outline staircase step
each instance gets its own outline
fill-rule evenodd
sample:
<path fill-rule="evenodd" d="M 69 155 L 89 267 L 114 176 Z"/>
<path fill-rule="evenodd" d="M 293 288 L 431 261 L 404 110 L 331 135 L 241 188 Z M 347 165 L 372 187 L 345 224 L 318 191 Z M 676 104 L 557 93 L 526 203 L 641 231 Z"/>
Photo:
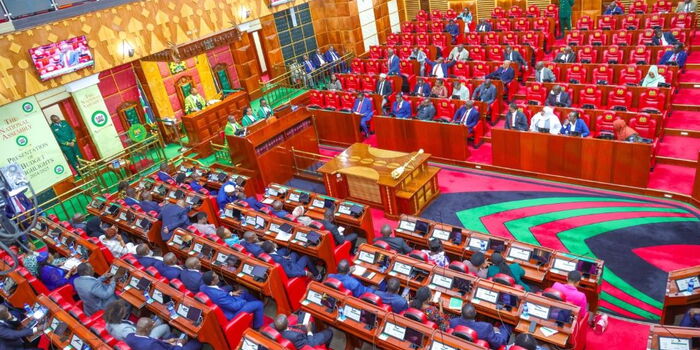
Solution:
<path fill-rule="evenodd" d="M 692 137 L 668 135 L 664 137 L 662 142 L 658 145 L 657 156 L 661 157 L 672 158 L 696 162 L 698 158 L 698 153 L 700 150 L 700 139 Z"/>

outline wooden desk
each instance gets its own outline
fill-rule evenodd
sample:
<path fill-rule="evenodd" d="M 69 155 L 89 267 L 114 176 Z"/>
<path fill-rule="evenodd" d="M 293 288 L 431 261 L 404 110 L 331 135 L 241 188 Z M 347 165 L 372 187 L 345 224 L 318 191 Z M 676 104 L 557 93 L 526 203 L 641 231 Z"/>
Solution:
<path fill-rule="evenodd" d="M 395 219 L 402 213 L 417 215 L 439 194 L 439 187 L 437 181 L 437 174 L 441 169 L 427 165 L 429 154 L 409 154 L 384 150 L 358 143 L 353 145 L 318 169 L 324 176 L 327 193 L 331 196 L 342 198 L 348 197 L 352 200 L 371 205 L 385 210 L 385 217 Z M 413 161 L 399 177 L 394 179 L 391 174 L 393 170 L 407 163 L 413 157 Z"/>
<path fill-rule="evenodd" d="M 453 349 L 470 350 L 487 350 L 488 348 L 470 342 L 447 333 L 439 330 L 435 330 L 429 342 L 424 348 L 434 350 L 449 350 Z"/>
<path fill-rule="evenodd" d="M 313 124 L 313 119 L 310 113 L 304 108 L 300 108 L 293 112 L 290 108 L 279 113 L 273 118 L 269 118 L 248 127 L 248 134 L 244 137 L 226 135 L 230 154 L 234 164 L 239 164 L 243 168 L 248 169 L 258 174 L 263 185 L 273 182 L 285 183 L 294 176 L 295 167 L 306 168 L 313 164 L 313 160 L 300 160 L 295 163 L 293 158 L 292 149 L 319 154 L 318 139 Z"/>
<path fill-rule="evenodd" d="M 195 338 L 204 343 L 208 343 L 216 349 L 229 348 L 223 332 L 224 325 L 220 325 L 215 314 L 210 307 L 194 299 L 175 289 L 168 284 L 157 280 L 146 272 L 136 268 L 124 261 L 118 258 L 113 261 L 113 269 L 121 267 L 127 269 L 127 277 L 124 282 L 117 281 L 117 290 L 122 290 L 118 296 L 139 310 L 144 307 L 165 320 L 169 320 L 169 324 L 186 334 L 191 338 Z M 145 278 L 150 281 L 149 294 L 153 295 L 153 290 L 158 290 L 161 294 L 169 296 L 174 303 L 175 310 L 179 309 L 181 305 L 201 310 L 201 320 L 198 324 L 181 315 L 173 320 L 167 307 L 155 300 L 149 303 L 146 299 L 143 292 L 131 286 L 131 281 L 134 277 L 139 280 Z"/>
<path fill-rule="evenodd" d="M 467 273 L 453 270 L 446 268 L 435 266 L 429 278 L 429 283 L 427 286 L 434 292 L 432 304 L 441 304 L 444 311 L 457 316 L 461 315 L 461 307 L 457 308 L 451 308 L 450 303 L 452 299 L 459 299 L 463 301 L 468 299 L 472 292 L 473 288 L 477 285 L 478 277 Z M 435 302 L 436 298 L 439 301 Z"/>
<path fill-rule="evenodd" d="M 693 340 L 700 338 L 700 329 L 696 328 L 691 328 L 672 326 L 652 325 L 650 329 L 648 344 L 646 349 L 653 350 L 665 350 L 667 347 L 661 347 L 662 344 L 671 343 L 682 345 L 688 344 L 688 348 L 693 345 Z"/>
<path fill-rule="evenodd" d="M 102 274 L 108 270 L 109 265 L 100 248 L 95 244 L 83 237 L 44 217 L 38 219 L 46 224 L 46 230 L 42 231 L 35 228 L 32 232 L 33 235 L 46 243 L 50 250 L 56 252 L 62 256 L 70 258 L 73 254 L 68 246 L 75 244 L 76 257 L 91 264 L 97 274 Z"/>
<path fill-rule="evenodd" d="M 178 245 L 174 243 L 174 236 L 168 243 L 169 249 L 183 260 L 196 255 L 204 268 L 217 272 L 222 276 L 273 299 L 277 306 L 277 312 L 287 314 L 292 313 L 292 305 L 289 299 L 288 292 L 283 282 L 287 277 L 282 267 L 276 264 L 271 264 L 254 258 L 226 246 L 218 244 L 204 237 L 193 235 L 191 243 L 187 246 Z M 248 271 L 248 267 L 261 266 L 267 270 L 266 280 L 260 281 L 244 271 Z M 237 261 L 237 265 L 229 266 L 226 262 L 229 257 L 234 257 Z M 186 235 L 186 231 L 178 229 L 175 234 Z M 209 257 L 201 253 L 207 250 L 211 251 Z"/>
<path fill-rule="evenodd" d="M 0 295 L 12 305 L 17 308 L 21 308 L 26 304 L 32 305 L 35 301 L 38 294 L 30 284 L 28 280 L 17 271 L 15 270 L 1 277 L 2 285 L 0 289 Z M 6 270 L 10 268 L 10 264 L 4 260 L 0 260 L 0 270 Z M 38 278 L 33 276 L 29 278 Z"/>
<path fill-rule="evenodd" d="M 672 95 L 672 88 L 668 87 L 660 88 L 643 87 L 639 86 L 611 85 L 602 85 L 579 83 L 580 84 L 568 83 L 543 83 L 544 86 L 549 92 L 554 86 L 559 85 L 564 89 L 572 92 L 571 96 L 573 105 L 579 105 L 579 100 L 580 92 L 588 87 L 594 86 L 594 87 L 602 92 L 601 101 L 602 105 L 607 105 L 608 101 L 608 95 L 612 92 L 619 88 L 623 88 L 632 93 L 632 103 L 631 107 L 636 110 L 642 93 L 654 90 L 659 92 L 664 95 L 665 101 L 664 106 L 667 106 L 670 110 Z M 529 86 L 536 83 L 533 81 L 525 83 Z M 659 111 L 663 113 L 667 111 Z"/>
<path fill-rule="evenodd" d="M 344 300 L 348 296 L 334 289 L 332 289 L 316 281 L 313 281 L 308 284 L 306 293 L 301 302 L 301 310 L 312 314 L 319 321 L 331 326 L 335 326 L 338 314 L 338 306 L 342 305 Z M 331 302 L 334 298 L 335 303 Z"/>
<path fill-rule="evenodd" d="M 588 138 L 582 138 L 494 128 L 492 132 L 492 149 L 493 165 L 528 171 L 535 173 L 541 173 L 645 188 L 648 183 L 651 159 L 651 144 L 634 143 Z"/>
<path fill-rule="evenodd" d="M 114 215 L 107 213 L 105 210 L 115 203 L 105 203 L 104 207 L 100 208 L 94 206 L 95 203 L 100 203 L 96 196 L 86 208 L 89 214 L 99 217 L 104 222 L 116 226 L 122 231 L 127 233 L 136 239 L 137 243 L 146 243 L 153 247 L 157 247 L 164 251 L 165 246 L 161 236 L 161 232 L 162 222 L 158 219 L 129 207 L 120 207 Z"/>
<path fill-rule="evenodd" d="M 191 206 L 190 216 L 195 214 L 200 211 L 206 213 L 208 218 L 209 222 L 218 225 L 218 206 L 215 196 L 206 195 L 201 193 L 183 188 L 178 186 L 156 181 L 150 190 L 154 200 L 162 204 L 171 203 L 175 203 L 180 199 L 185 200 L 187 206 Z M 178 200 L 177 196 L 180 191 L 182 194 Z M 193 203 L 198 203 L 194 205 Z"/>
<path fill-rule="evenodd" d="M 666 292 L 664 299 L 664 305 L 661 320 L 661 324 L 673 325 L 676 317 L 683 314 L 691 307 L 697 307 L 700 303 L 700 271 L 700 266 L 695 266 L 669 272 L 667 283 Z M 692 293 L 687 292 L 688 279 L 693 279 L 694 285 L 694 289 Z"/>
<path fill-rule="evenodd" d="M 331 145 L 347 147 L 353 144 L 362 142 L 364 138 L 359 127 L 361 116 L 352 112 L 335 111 L 312 108 L 307 108 L 309 112 L 313 117 L 319 139 L 319 143 Z"/>
<path fill-rule="evenodd" d="M 297 189 L 273 183 L 269 185 L 265 192 L 265 197 L 279 200 L 284 204 L 284 208 L 291 213 L 296 207 L 302 205 L 305 209 L 305 215 L 315 220 L 320 220 L 324 219 L 325 208 L 323 206 L 328 201 L 332 201 L 335 209 L 334 215 L 336 223 L 347 228 L 349 227 L 350 231 L 346 230 L 346 233 L 352 232 L 356 232 L 365 237 L 370 244 L 374 242 L 374 229 L 370 207 L 364 204 L 346 201 L 316 193 L 304 191 Z M 363 213 L 357 218 L 352 215 L 348 214 L 351 206 L 359 206 Z M 299 201 L 300 197 L 304 194 L 309 196 L 308 203 L 304 204 Z"/>
<path fill-rule="evenodd" d="M 356 266 L 353 272 L 354 277 L 362 281 L 363 283 L 377 286 L 385 279 L 387 269 L 392 263 L 396 254 L 390 251 L 365 243 L 364 243 L 357 247 L 357 251 L 353 261 L 354 265 Z M 364 273 L 360 273 L 364 269 Z"/>
<path fill-rule="evenodd" d="M 521 290 L 517 289 L 491 281 L 483 279 L 479 279 L 473 288 L 470 297 L 471 302 L 474 306 L 479 314 L 513 325 L 516 325 L 520 320 L 520 314 L 519 309 L 527 293 Z M 509 306 L 499 305 L 499 298 L 504 298 L 509 295 Z"/>
<path fill-rule="evenodd" d="M 220 138 L 229 115 L 233 115 L 240 122 L 243 109 L 250 105 L 250 99 L 246 91 L 237 91 L 224 98 L 221 102 L 208 106 L 201 111 L 185 115 L 182 118 L 183 125 L 188 137 L 188 146 L 195 148 L 199 156 L 205 157 L 211 153 L 209 145 L 209 140 L 215 140 L 221 143 Z"/>
<path fill-rule="evenodd" d="M 201 185 L 210 190 L 215 191 L 219 190 L 223 184 L 228 181 L 241 182 L 244 193 L 249 196 L 253 195 L 257 192 L 262 190 L 263 187 L 257 182 L 255 173 L 247 169 L 215 163 L 208 167 L 204 167 L 190 163 L 189 161 L 184 161 L 177 169 L 177 173 L 171 174 L 174 179 L 178 173 L 192 173 L 192 177 Z M 218 174 L 224 174 L 225 178 L 220 182 Z"/>
<path fill-rule="evenodd" d="M 243 334 L 241 341 L 235 349 L 240 350 L 256 349 L 281 350 L 287 350 L 287 348 L 273 340 L 251 328 L 247 328 Z"/>
<path fill-rule="evenodd" d="M 602 276 L 604 269 L 604 261 L 597 259 L 593 259 L 569 253 L 560 252 L 556 252 L 552 258 L 551 263 L 551 267 L 548 271 L 547 277 L 547 281 L 552 284 L 555 282 L 566 283 L 568 272 L 576 269 L 583 273 L 578 289 L 586 294 L 589 308 L 592 312 L 596 312 L 598 308 L 598 304 L 602 287 Z M 590 264 L 589 273 L 583 272 L 584 264 Z"/>
<path fill-rule="evenodd" d="M 426 286 L 430 283 L 430 276 L 435 265 L 432 263 L 421 261 L 404 255 L 396 254 L 393 259 L 387 270 L 387 275 L 398 279 L 402 285 L 408 287 L 413 290 L 417 290 L 421 287 Z"/>
<path fill-rule="evenodd" d="M 521 303 L 519 312 L 522 315 L 524 308 L 527 304 L 529 316 L 526 318 L 521 316 L 517 325 L 515 331 L 519 333 L 526 333 L 529 331 L 531 322 L 535 322 L 537 325 L 533 334 L 534 337 L 542 341 L 562 347 L 573 344 L 572 339 L 576 339 L 576 332 L 579 324 L 578 319 L 580 308 L 571 304 L 561 302 L 542 296 L 534 294 L 527 294 Z M 559 323 L 554 320 L 552 312 L 554 307 L 570 314 L 567 320 Z M 548 336 L 543 332 L 543 326 L 557 332 Z M 543 319 L 539 317 L 539 310 L 543 313 L 549 313 Z M 576 349 L 584 349 L 586 344 L 577 344 Z"/>
<path fill-rule="evenodd" d="M 631 67 L 634 67 L 636 71 L 641 72 L 642 79 L 645 77 L 651 65 L 623 64 L 606 64 L 612 71 L 613 80 L 608 83 L 623 85 L 625 84 L 620 84 L 619 79 L 622 72 Z M 552 70 L 558 82 L 567 83 L 569 82 L 565 75 L 574 64 L 570 63 L 559 63 L 549 62 L 544 65 Z M 661 67 L 670 73 L 665 74 L 658 72 L 662 75 L 666 77 L 666 82 L 678 88 L 678 75 L 679 67 L 675 66 L 663 66 Z M 588 64 L 581 64 L 586 72 L 587 72 L 586 81 L 591 81 L 593 69 L 600 67 L 602 63 L 590 63 Z M 531 80 L 535 79 L 536 70 L 531 73 L 527 78 Z"/>
<path fill-rule="evenodd" d="M 375 342 L 380 347 L 385 349 L 400 350 L 410 349 L 412 345 L 417 349 L 428 349 L 427 346 L 431 341 L 431 337 L 435 330 L 421 323 L 393 313 L 384 318 L 384 322 L 380 325 Z M 415 330 L 415 334 L 405 334 L 409 329 Z M 419 337 L 416 339 L 411 337 Z"/>
<path fill-rule="evenodd" d="M 81 341 L 92 349 L 99 350 L 108 350 L 112 348 L 80 322 L 65 310 L 55 303 L 45 295 L 38 295 L 36 302 L 49 310 L 46 319 L 49 327 L 44 332 L 55 348 L 60 349 L 68 348 L 73 349 L 70 345 L 73 340 L 77 344 Z M 60 322 L 67 324 L 66 332 L 61 336 L 57 335 L 51 325 L 56 324 Z"/>

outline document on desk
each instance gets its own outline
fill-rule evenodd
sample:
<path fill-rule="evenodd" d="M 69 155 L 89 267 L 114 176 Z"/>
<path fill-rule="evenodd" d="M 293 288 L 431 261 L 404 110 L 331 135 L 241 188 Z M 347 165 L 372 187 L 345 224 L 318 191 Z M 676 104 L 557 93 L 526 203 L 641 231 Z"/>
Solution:
<path fill-rule="evenodd" d="M 545 327 L 540 327 L 539 329 L 542 334 L 546 337 L 549 337 L 557 333 L 558 333 L 557 330 Z"/>
<path fill-rule="evenodd" d="M 355 265 L 353 268 L 353 274 L 357 276 L 361 276 L 366 272 L 366 268 L 362 266 L 358 265 Z"/>
<path fill-rule="evenodd" d="M 264 204 L 271 205 L 274 201 L 274 199 L 269 197 L 265 198 L 262 202 Z"/>
<path fill-rule="evenodd" d="M 277 235 L 276 238 L 277 240 L 284 241 L 289 241 L 292 237 L 293 235 L 290 233 L 285 232 L 280 230 Z"/>

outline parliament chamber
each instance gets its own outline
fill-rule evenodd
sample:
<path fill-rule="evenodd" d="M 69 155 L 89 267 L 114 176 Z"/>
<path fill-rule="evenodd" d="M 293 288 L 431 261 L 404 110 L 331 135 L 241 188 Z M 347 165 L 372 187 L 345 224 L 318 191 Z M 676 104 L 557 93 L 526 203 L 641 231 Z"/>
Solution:
<path fill-rule="evenodd" d="M 0 210 L 0 349 L 142 349 L 339 350 L 343 349 L 496 350 L 689 350 L 700 349 L 700 63 L 696 0 L 64 0 L 38 1 L 0 0 Z"/>

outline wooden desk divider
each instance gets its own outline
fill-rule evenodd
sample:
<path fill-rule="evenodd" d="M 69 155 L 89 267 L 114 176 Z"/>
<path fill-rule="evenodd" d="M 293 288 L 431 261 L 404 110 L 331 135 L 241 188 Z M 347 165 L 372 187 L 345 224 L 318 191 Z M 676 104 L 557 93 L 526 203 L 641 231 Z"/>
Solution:
<path fill-rule="evenodd" d="M 690 349 L 694 348 L 693 345 L 700 341 L 700 329 L 674 326 L 652 325 L 650 329 L 649 339 L 647 345 L 647 349 L 652 350 L 683 349 Z"/>
<path fill-rule="evenodd" d="M 661 324 L 669 325 L 674 324 L 676 316 L 684 314 L 690 307 L 697 307 L 700 303 L 700 266 L 694 266 L 668 272 L 668 277 L 663 309 L 661 320 Z M 689 284 L 692 280 L 693 290 L 689 292 Z"/>
<path fill-rule="evenodd" d="M 251 328 L 244 331 L 241 341 L 235 349 L 238 350 L 266 349 L 271 350 L 287 350 L 287 348 L 257 331 Z"/>
<path fill-rule="evenodd" d="M 186 160 L 177 167 L 176 173 L 172 174 L 173 178 L 180 173 L 191 174 L 192 178 L 196 180 L 201 185 L 211 190 L 215 191 L 219 190 L 224 183 L 228 181 L 232 181 L 238 184 L 242 187 L 246 195 L 254 195 L 257 190 L 256 182 L 254 179 L 255 173 L 247 169 L 215 163 L 208 167 L 204 167 Z"/>
<path fill-rule="evenodd" d="M 519 312 L 520 316 L 515 330 L 519 333 L 529 332 L 531 328 L 531 323 L 536 323 L 535 330 L 532 334 L 537 339 L 562 347 L 569 345 L 576 345 L 575 349 L 584 349 L 586 344 L 576 344 L 575 332 L 588 320 L 579 320 L 578 315 L 581 309 L 577 306 L 538 295 L 529 293 L 521 303 Z M 527 316 L 523 315 L 524 308 L 528 309 Z"/>
<path fill-rule="evenodd" d="M 35 290 L 26 278 L 17 271 L 15 270 L 3 276 L 0 276 L 0 296 L 9 302 L 13 306 L 17 308 L 21 308 L 26 304 L 33 304 L 40 292 Z M 4 260 L 0 259 L 0 268 L 4 271 L 10 268 L 9 263 Z"/>
<path fill-rule="evenodd" d="M 313 192 L 303 191 L 299 189 L 273 183 L 268 186 L 265 192 L 266 199 L 269 198 L 279 200 L 284 204 L 285 210 L 290 212 L 300 205 L 305 208 L 305 215 L 315 220 L 323 220 L 325 211 L 326 204 L 332 202 L 335 211 L 334 216 L 337 223 L 352 230 L 345 232 L 357 232 L 366 238 L 368 243 L 373 243 L 375 238 L 374 229 L 370 208 L 368 205 L 340 199 Z M 351 210 L 354 205 L 361 209 L 360 217 L 356 217 L 351 214 Z M 308 200 L 304 203 L 300 200 L 303 195 L 308 195 Z"/>
<path fill-rule="evenodd" d="M 159 281 L 156 278 L 120 259 L 114 259 L 111 270 L 116 273 L 121 267 L 127 270 L 125 277 L 117 281 L 117 290 L 123 290 L 119 296 L 137 309 L 145 308 L 165 320 L 169 320 L 169 324 L 186 334 L 191 338 L 195 338 L 204 343 L 208 343 L 215 349 L 224 349 L 229 347 L 223 332 L 223 325 L 220 325 L 214 312 L 211 308 L 178 290 L 172 287 L 168 283 Z M 201 311 L 201 321 L 195 322 L 187 318 L 187 313 L 192 307 Z M 139 290 L 139 284 L 142 278 L 149 281 L 148 290 L 150 298 L 145 297 L 145 291 Z M 165 301 L 169 297 L 179 317 L 172 318 Z M 160 298 L 164 303 L 159 302 Z"/>
<path fill-rule="evenodd" d="M 277 306 L 277 312 L 287 314 L 292 313 L 292 307 L 285 283 L 287 277 L 281 265 L 268 263 L 247 255 L 229 247 L 222 245 L 200 236 L 192 235 L 188 246 L 179 245 L 173 241 L 177 239 L 173 236 L 168 243 L 171 251 L 183 259 L 194 256 L 199 258 L 201 263 L 206 269 L 214 271 L 224 277 L 274 300 Z M 267 272 L 265 280 L 258 280 L 250 274 L 251 267 L 262 266 Z M 184 230 L 178 229 L 176 235 L 189 235 Z"/>
<path fill-rule="evenodd" d="M 96 335 L 67 311 L 63 309 L 44 294 L 37 296 L 36 303 L 47 309 L 46 321 L 48 326 L 44 332 L 55 348 L 60 349 L 82 349 L 84 345 L 88 345 L 90 349 L 99 350 L 108 350 L 113 348 L 102 341 L 100 337 Z M 67 326 L 63 334 L 57 334 L 56 331 L 61 323 Z"/>
<path fill-rule="evenodd" d="M 76 233 L 44 217 L 39 218 L 43 224 L 43 228 L 35 227 L 31 234 L 45 243 L 51 251 L 56 252 L 62 256 L 67 257 L 75 256 L 85 262 L 90 263 L 98 274 L 102 274 L 108 270 L 109 265 L 100 247 Z M 75 249 L 75 254 L 70 250 L 71 245 Z"/>

